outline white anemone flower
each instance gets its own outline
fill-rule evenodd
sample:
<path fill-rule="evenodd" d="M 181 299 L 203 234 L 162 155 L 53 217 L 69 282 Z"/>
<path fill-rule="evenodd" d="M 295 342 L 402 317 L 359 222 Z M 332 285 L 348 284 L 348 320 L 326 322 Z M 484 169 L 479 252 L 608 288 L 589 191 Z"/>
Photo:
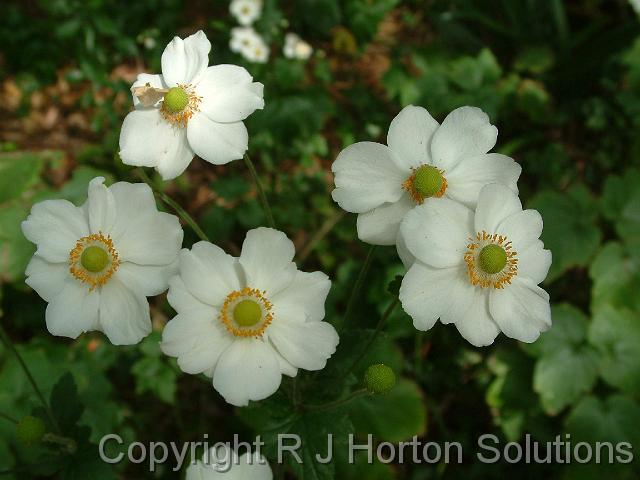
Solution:
<path fill-rule="evenodd" d="M 540 237 L 543 226 L 541 215 L 535 210 L 523 210 L 518 196 L 506 186 L 494 184 L 483 187 L 480 193 L 476 213 L 459 203 L 448 199 L 437 202 L 428 202 L 410 211 L 402 222 L 400 233 L 404 245 L 416 259 L 402 281 L 400 296 L 403 308 L 412 318 L 415 328 L 423 331 L 432 328 L 438 318 L 444 324 L 453 323 L 465 339 L 477 346 L 490 345 L 501 331 L 508 336 L 524 342 L 534 342 L 540 334 L 551 326 L 549 295 L 537 285 L 544 280 L 551 264 L 551 251 L 545 250 Z"/>
<path fill-rule="evenodd" d="M 250 25 L 260 18 L 263 6 L 261 0 L 232 0 L 229 8 L 231 13 L 236 19 L 240 25 L 246 26 Z"/>
<path fill-rule="evenodd" d="M 208 66 L 211 45 L 204 32 L 200 31 L 183 40 L 177 36 L 168 44 L 162 55 L 162 75 L 140 74 L 132 87 L 134 110 L 125 118 L 120 135 L 120 156 L 125 164 L 138 166 L 155 167 L 165 180 L 173 179 L 183 172 L 196 154 L 208 162 L 218 165 L 242 158 L 248 147 L 248 132 L 242 121 L 256 110 L 264 108 L 263 85 L 253 81 L 252 76 L 243 67 L 225 64 Z"/>
<path fill-rule="evenodd" d="M 247 452 L 239 456 L 235 451 L 228 446 L 224 445 L 223 446 L 215 447 L 204 453 L 202 460 L 188 467 L 186 475 L 186 480 L 272 480 L 273 476 L 271 468 L 265 458 L 257 453 L 250 454 Z"/>
<path fill-rule="evenodd" d="M 344 149 L 333 164 L 336 188 L 332 193 L 333 198 L 344 210 L 358 214 L 357 225 L 358 237 L 365 242 L 380 245 L 393 245 L 396 241 L 400 223 L 406 214 L 417 205 L 437 202 L 445 197 L 474 209 L 481 188 L 488 183 L 502 183 L 517 193 L 517 182 L 522 168 L 510 157 L 495 153 L 487 153 L 494 147 L 497 137 L 497 128 L 490 124 L 489 118 L 482 110 L 472 107 L 461 107 L 451 112 L 440 126 L 423 107 L 407 106 L 391 122 L 387 137 L 388 146 L 372 142 L 359 142 Z"/>
<path fill-rule="evenodd" d="M 25 237 L 37 245 L 37 250 L 26 270 L 27 282 L 48 304 L 46 311 L 46 322 L 49 332 L 54 335 L 75 338 L 84 332 L 95 330 L 104 332 L 112 343 L 118 345 L 135 344 L 151 332 L 149 307 L 146 297 L 160 294 L 167 289 L 169 280 L 177 271 L 179 254 L 183 238 L 183 232 L 177 217 L 157 210 L 152 190 L 145 184 L 116 183 L 107 188 L 101 176 L 90 181 L 87 202 L 80 208 L 65 200 L 47 200 L 34 205 L 28 218 L 21 224 Z"/>
<path fill-rule="evenodd" d="M 266 63 L 269 57 L 269 47 L 261 36 L 251 27 L 237 27 L 232 29 L 231 33 L 230 46 L 231 51 L 241 54 L 247 60 L 254 63 Z"/>
<path fill-rule="evenodd" d="M 178 366 L 188 374 L 204 374 L 212 378 L 214 388 L 231 404 L 239 406 L 268 397 L 278 389 L 283 374 L 294 377 L 299 369 L 319 370 L 325 367 L 327 359 L 334 353 L 339 340 L 335 328 L 322 320 L 325 314 L 324 305 L 331 284 L 327 276 L 320 272 L 309 273 L 298 271 L 294 262 L 294 245 L 282 232 L 268 228 L 258 228 L 248 232 L 239 258 L 232 257 L 216 246 L 207 242 L 196 243 L 191 250 L 183 250 L 180 255 L 180 273 L 170 281 L 168 299 L 178 315 L 167 323 L 160 348 L 168 355 L 178 358 Z"/>
<path fill-rule="evenodd" d="M 287 33 L 285 37 L 285 44 L 283 50 L 285 57 L 291 59 L 308 60 L 313 52 L 313 48 L 310 44 L 303 40 L 295 33 Z"/>

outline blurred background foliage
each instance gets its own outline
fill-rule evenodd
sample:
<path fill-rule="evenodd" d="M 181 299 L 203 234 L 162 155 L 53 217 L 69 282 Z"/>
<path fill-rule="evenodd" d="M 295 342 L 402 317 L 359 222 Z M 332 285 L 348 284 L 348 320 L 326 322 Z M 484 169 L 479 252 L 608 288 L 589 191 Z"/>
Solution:
<path fill-rule="evenodd" d="M 14 425 L 0 418 L 0 468 L 8 479 L 56 475 L 60 478 L 177 478 L 170 463 L 149 474 L 143 465 L 122 464 L 112 469 L 99 461 L 95 445 L 105 433 L 117 432 L 127 441 L 199 441 L 206 432 L 212 441 L 263 434 L 271 456 L 275 432 L 303 433 L 305 459 L 325 451 L 323 434 L 373 433 L 376 441 L 403 441 L 417 434 L 425 441 L 460 441 L 466 447 L 463 465 L 344 465 L 292 464 L 276 468 L 277 475 L 308 480 L 343 479 L 486 479 L 518 474 L 523 478 L 638 479 L 638 463 L 617 466 L 480 464 L 475 459 L 475 441 L 481 433 L 494 433 L 505 441 L 523 441 L 526 432 L 542 443 L 569 434 L 572 441 L 628 441 L 640 448 L 640 136 L 640 23 L 625 0 L 325 0 L 285 1 L 265 0 L 264 13 L 255 26 L 273 48 L 267 65 L 250 64 L 228 50 L 230 30 L 235 25 L 225 1 L 144 0 L 124 3 L 111 0 L 9 0 L 3 4 L 0 31 L 0 319 L 25 358 L 56 414 L 64 416 L 66 433 L 84 446 L 72 455 L 17 444 Z M 200 378 L 179 374 L 175 364 L 160 353 L 158 343 L 163 325 L 173 314 L 163 297 L 152 305 L 155 332 L 138 347 L 115 348 L 96 333 L 71 342 L 48 335 L 44 323 L 45 303 L 24 284 L 24 268 L 33 250 L 19 229 L 33 202 L 53 197 L 83 203 L 88 180 L 97 175 L 138 182 L 139 178 L 117 158 L 119 127 L 130 106 L 129 86 L 140 71 L 159 72 L 161 51 L 174 34 L 184 36 L 203 28 L 213 44 L 212 63 L 242 63 L 265 87 L 266 108 L 249 117 L 250 150 L 269 193 L 277 225 L 295 241 L 302 269 L 327 271 L 335 282 L 328 301 L 327 320 L 338 324 L 368 247 L 357 240 L 354 215 L 344 215 L 332 201 L 330 164 L 342 147 L 359 140 L 384 141 L 390 120 L 406 104 L 423 105 L 440 121 L 452 109 L 466 104 L 483 108 L 499 128 L 498 151 L 512 156 L 524 166 L 520 186 L 524 205 L 541 210 L 545 221 L 543 239 L 555 259 L 545 286 L 552 298 L 554 327 L 537 342 L 527 346 L 501 336 L 491 348 L 473 349 L 452 328 L 440 325 L 427 333 L 415 332 L 408 317 L 397 308 L 385 333 L 350 373 L 346 368 L 357 359 L 382 313 L 393 300 L 393 279 L 403 271 L 393 248 L 375 249 L 366 286 L 337 352 L 324 372 L 302 374 L 299 394 L 306 403 L 320 403 L 340 397 L 346 384 L 356 385 L 368 363 L 386 362 L 403 379 L 388 397 L 362 399 L 339 411 L 299 415 L 289 408 L 289 382 L 270 401 L 234 411 Z M 175 182 L 156 185 L 188 209 L 215 242 L 236 255 L 246 230 L 266 223 L 253 186 L 241 161 L 217 168 L 198 160 Z M 39 405 L 14 356 L 0 349 L 0 410 L 20 419 Z M 283 35 L 290 30 L 299 34 L 316 49 L 307 63 L 282 57 Z M 185 247 L 198 240 L 186 227 Z M 78 407 L 65 418 L 65 403 Z"/>

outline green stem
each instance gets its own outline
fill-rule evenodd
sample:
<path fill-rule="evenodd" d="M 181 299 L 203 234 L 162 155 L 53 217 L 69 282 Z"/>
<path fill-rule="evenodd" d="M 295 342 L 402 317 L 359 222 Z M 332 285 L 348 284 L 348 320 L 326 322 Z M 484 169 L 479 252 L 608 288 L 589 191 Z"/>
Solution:
<path fill-rule="evenodd" d="M 12 417 L 11 416 L 4 413 L 0 412 L 0 418 L 2 418 L 12 423 L 16 424 L 19 422 L 16 420 Z"/>
<path fill-rule="evenodd" d="M 351 292 L 343 318 L 340 327 L 341 331 L 345 328 L 352 314 L 356 304 L 360 296 L 360 292 L 372 262 L 374 252 L 376 247 L 375 245 L 371 245 L 367 254 L 367 256 L 359 273 L 357 279 Z"/>
<path fill-rule="evenodd" d="M 310 405 L 304 406 L 304 410 L 312 412 L 317 412 L 331 410 L 340 407 L 349 403 L 356 399 L 364 396 L 368 396 L 372 395 L 367 389 L 363 388 L 353 392 L 348 396 L 342 399 L 337 400 L 326 404 L 318 405 Z"/>
<path fill-rule="evenodd" d="M 43 441 L 49 443 L 53 444 L 58 445 L 63 448 L 66 453 L 72 454 L 77 451 L 77 444 L 75 440 L 70 438 L 50 433 L 46 433 L 43 437 Z"/>
<path fill-rule="evenodd" d="M 191 228 L 201 240 L 210 241 L 208 237 L 193 218 L 176 202 L 173 199 L 163 192 L 157 189 L 150 178 L 142 168 L 138 169 L 138 174 L 142 180 L 146 183 L 163 202 L 174 210 Z"/>
<path fill-rule="evenodd" d="M 313 235 L 308 242 L 303 248 L 298 256 L 298 264 L 302 264 L 308 257 L 317 245 L 333 228 L 346 214 L 346 211 L 340 210 L 335 213 L 325 221 L 317 232 L 313 234 Z"/>
<path fill-rule="evenodd" d="M 275 223 L 270 206 L 267 199 L 266 195 L 261 182 L 259 178 L 256 170 L 248 154 L 245 154 L 243 158 L 246 165 L 249 170 L 252 177 L 256 186 L 259 199 L 264 211 L 268 226 L 272 228 L 276 228 Z"/>
<path fill-rule="evenodd" d="M 381 317 L 376 326 L 376 328 L 373 334 L 365 346 L 360 354 L 352 364 L 345 374 L 343 380 L 347 378 L 351 372 L 355 369 L 358 364 L 366 355 L 371 347 L 374 343 L 378 336 L 382 331 L 387 320 L 393 312 L 396 307 L 400 302 L 399 298 L 395 297 L 393 302 L 389 305 Z"/>
<path fill-rule="evenodd" d="M 43 406 L 46 413 L 50 421 L 59 433 L 60 429 L 47 401 L 42 393 L 35 380 L 22 357 L 18 351 L 2 326 L 0 324 L 0 339 L 5 346 L 13 353 L 24 372 L 28 380 Z"/>

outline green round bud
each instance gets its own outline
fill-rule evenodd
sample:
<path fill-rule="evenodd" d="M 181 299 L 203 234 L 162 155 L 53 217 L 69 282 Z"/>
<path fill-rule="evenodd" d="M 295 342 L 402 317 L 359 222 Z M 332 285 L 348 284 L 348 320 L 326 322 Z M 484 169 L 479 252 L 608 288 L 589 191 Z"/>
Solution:
<path fill-rule="evenodd" d="M 486 274 L 495 274 L 503 270 L 507 262 L 507 253 L 500 245 L 490 244 L 482 248 L 479 255 L 479 266 Z"/>
<path fill-rule="evenodd" d="M 395 374 L 391 368 L 383 364 L 375 364 L 367 368 L 364 377 L 364 385 L 369 392 L 375 394 L 387 394 L 393 389 L 396 383 L 396 378 Z"/>
<path fill-rule="evenodd" d="M 106 267 L 109 262 L 109 256 L 105 249 L 98 246 L 93 245 L 84 250 L 81 256 L 81 265 L 87 270 L 94 273 L 101 272 Z"/>
<path fill-rule="evenodd" d="M 442 175 L 438 169 L 432 166 L 427 165 L 423 165 L 416 170 L 413 180 L 413 187 L 423 198 L 431 197 L 438 193 L 442 189 L 443 180 Z"/>
<path fill-rule="evenodd" d="M 262 310 L 256 301 L 246 299 L 239 302 L 235 307 L 233 311 L 233 317 L 235 322 L 242 327 L 251 327 L 259 323 L 262 317 Z"/>
<path fill-rule="evenodd" d="M 186 91 L 179 87 L 173 87 L 165 94 L 164 101 L 164 105 L 170 112 L 175 113 L 181 112 L 189 103 L 189 97 Z"/>
<path fill-rule="evenodd" d="M 30 416 L 26 416 L 19 421 L 16 427 L 16 435 L 18 442 L 26 446 L 31 446 L 41 441 L 46 431 L 43 421 L 36 417 Z"/>

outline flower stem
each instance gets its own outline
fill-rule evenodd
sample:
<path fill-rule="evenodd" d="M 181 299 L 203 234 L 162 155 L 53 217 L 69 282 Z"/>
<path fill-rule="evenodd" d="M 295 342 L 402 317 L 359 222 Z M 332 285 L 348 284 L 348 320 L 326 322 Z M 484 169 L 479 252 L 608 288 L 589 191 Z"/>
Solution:
<path fill-rule="evenodd" d="M 12 417 L 11 416 L 4 413 L 0 412 L 0 418 L 2 418 L 12 423 L 16 424 L 19 422 L 16 420 Z"/>
<path fill-rule="evenodd" d="M 367 389 L 363 388 L 353 392 L 348 396 L 343 398 L 326 404 L 318 405 L 310 405 L 304 406 L 304 410 L 312 412 L 317 412 L 331 410 L 345 405 L 351 402 L 356 399 L 364 396 L 368 396 L 372 395 Z"/>
<path fill-rule="evenodd" d="M 157 189 L 150 178 L 142 168 L 138 169 L 138 174 L 140 177 L 165 204 L 172 208 L 185 223 L 187 223 L 200 239 L 206 241 L 210 241 L 208 237 L 193 218 L 176 202 L 164 192 Z"/>
<path fill-rule="evenodd" d="M 374 252 L 376 247 L 375 245 L 371 245 L 367 254 L 367 256 L 359 273 L 357 279 L 351 292 L 343 318 L 340 327 L 343 330 L 346 326 L 352 314 L 356 304 L 360 296 L 360 292 L 372 262 Z"/>
<path fill-rule="evenodd" d="M 47 401 L 42 393 L 30 371 L 22 357 L 10 339 L 3 327 L 0 324 L 0 339 L 7 349 L 8 349 L 13 353 L 24 372 L 28 380 L 43 406 L 46 413 L 50 421 L 59 433 L 60 429 Z"/>
<path fill-rule="evenodd" d="M 328 218 L 325 221 L 317 232 L 316 231 L 298 255 L 298 263 L 302 265 L 305 261 L 319 242 L 329 233 L 338 222 L 342 220 L 346 214 L 346 212 L 342 210 L 336 212 Z"/>
<path fill-rule="evenodd" d="M 346 379 L 349 375 L 356 367 L 360 361 L 364 358 L 375 341 L 383 329 L 386 322 L 397 306 L 400 302 L 399 298 L 395 297 L 393 301 L 387 308 L 377 323 L 376 328 L 373 334 L 365 346 L 360 354 L 352 364 L 345 374 L 343 379 Z"/>
<path fill-rule="evenodd" d="M 261 182 L 259 178 L 256 170 L 248 154 L 245 154 L 243 158 L 246 165 L 249 170 L 252 177 L 256 186 L 259 199 L 264 211 L 268 226 L 275 229 L 275 223 L 270 206 L 267 199 L 266 195 Z"/>

